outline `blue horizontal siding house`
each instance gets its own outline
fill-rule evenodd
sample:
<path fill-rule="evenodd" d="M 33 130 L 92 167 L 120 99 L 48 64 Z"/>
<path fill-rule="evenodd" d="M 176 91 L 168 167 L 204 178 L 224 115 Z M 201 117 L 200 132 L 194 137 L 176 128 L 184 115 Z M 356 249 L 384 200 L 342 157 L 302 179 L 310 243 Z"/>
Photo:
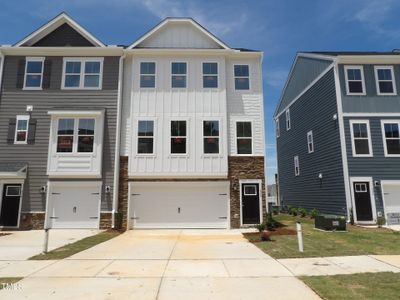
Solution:
<path fill-rule="evenodd" d="M 385 218 L 387 224 L 400 224 L 400 97 L 397 93 L 400 89 L 400 51 L 387 52 L 305 52 L 297 54 L 274 115 L 276 126 L 276 136 L 278 163 L 280 204 L 284 206 L 302 207 L 308 209 L 316 208 L 319 212 L 346 216 L 350 221 L 351 215 L 356 223 L 367 224 L 375 224 L 378 218 Z"/>

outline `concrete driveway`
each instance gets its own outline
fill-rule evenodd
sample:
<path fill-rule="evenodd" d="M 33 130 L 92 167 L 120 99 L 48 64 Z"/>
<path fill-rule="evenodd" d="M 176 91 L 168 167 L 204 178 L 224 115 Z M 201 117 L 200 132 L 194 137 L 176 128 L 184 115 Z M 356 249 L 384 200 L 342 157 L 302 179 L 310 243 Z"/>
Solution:
<path fill-rule="evenodd" d="M 68 299 L 77 298 L 104 299 L 271 299 L 319 299 L 318 296 L 283 266 L 243 238 L 239 231 L 205 230 L 172 230 L 140 231 L 136 230 L 127 232 L 113 239 L 61 261 L 49 262 L 20 282 L 20 289 L 0 292 L 0 297 L 27 297 L 31 299 Z"/>
<path fill-rule="evenodd" d="M 27 231 L 3 231 L 0 233 L 11 233 L 5 236 L 0 236 L 0 261 L 8 260 L 25 260 L 33 256 L 41 253 L 43 249 L 44 234 L 44 230 L 31 230 Z M 51 250 L 76 241 L 92 235 L 97 234 L 100 230 L 78 229 L 73 230 L 55 229 L 51 229 L 49 237 L 49 250 Z"/>

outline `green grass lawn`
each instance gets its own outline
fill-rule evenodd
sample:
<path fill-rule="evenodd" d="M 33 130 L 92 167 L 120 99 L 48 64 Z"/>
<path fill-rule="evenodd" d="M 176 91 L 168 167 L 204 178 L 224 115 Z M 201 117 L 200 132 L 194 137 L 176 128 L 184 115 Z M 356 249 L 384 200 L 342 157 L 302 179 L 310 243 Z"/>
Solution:
<path fill-rule="evenodd" d="M 275 258 L 319 257 L 324 256 L 337 256 L 378 254 L 400 254 L 400 233 L 382 228 L 365 228 L 348 225 L 348 232 L 325 232 L 314 229 L 314 220 L 307 218 L 301 218 L 282 214 L 273 217 L 279 222 L 285 225 L 289 228 L 295 229 L 296 221 L 300 220 L 303 229 L 304 253 L 298 252 L 297 235 L 272 236 L 272 241 L 264 242 L 256 242 L 255 244 L 265 252 Z M 247 235 L 248 239 L 252 242 L 251 235 Z"/>
<path fill-rule="evenodd" d="M 21 280 L 23 278 L 17 277 L 0 277 L 0 290 L 6 287 L 6 285 L 15 283 Z"/>
<path fill-rule="evenodd" d="M 347 275 L 322 276 L 300 277 L 304 282 L 318 294 L 321 298 L 329 300 L 343 300 L 341 299 L 352 300 L 361 299 L 366 300 L 370 299 L 397 300 L 400 298 L 400 273 L 383 272 L 385 273 L 367 273 Z"/>
<path fill-rule="evenodd" d="M 33 260 L 52 260 L 63 259 L 77 253 L 90 248 L 100 243 L 104 242 L 117 236 L 122 232 L 114 230 L 108 230 L 92 236 L 91 236 L 70 244 L 61 247 L 53 250 L 45 254 L 39 254 L 28 259 Z"/>

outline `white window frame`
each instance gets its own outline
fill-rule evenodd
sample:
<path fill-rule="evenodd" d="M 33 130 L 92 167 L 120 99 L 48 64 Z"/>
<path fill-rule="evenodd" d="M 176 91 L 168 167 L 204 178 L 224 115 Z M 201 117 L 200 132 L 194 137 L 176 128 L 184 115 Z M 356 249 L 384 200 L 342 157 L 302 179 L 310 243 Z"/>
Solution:
<path fill-rule="evenodd" d="M 392 95 L 397 95 L 396 83 L 395 79 L 394 70 L 393 66 L 390 66 L 380 65 L 378 66 L 374 66 L 375 81 L 376 87 L 377 95 L 381 96 Z M 391 82 L 393 87 L 393 92 L 391 93 L 383 93 L 380 91 L 379 84 L 381 82 Z M 378 70 L 390 70 L 391 74 L 392 80 L 379 80 L 378 75 Z"/>
<path fill-rule="evenodd" d="M 350 127 L 351 136 L 352 152 L 352 156 L 355 157 L 373 157 L 373 153 L 372 144 L 371 134 L 369 120 L 360 120 L 354 119 L 356 120 L 351 120 L 349 121 Z M 366 124 L 367 128 L 368 140 L 369 154 L 358 154 L 356 153 L 355 144 L 355 140 L 354 133 L 353 124 Z M 356 138 L 359 139 L 366 139 L 364 138 Z"/>
<path fill-rule="evenodd" d="M 354 183 L 355 188 L 355 192 L 360 193 L 366 193 L 368 192 L 367 185 L 364 183 Z"/>
<path fill-rule="evenodd" d="M 139 64 L 139 88 L 142 89 L 155 89 L 157 86 L 157 63 L 154 61 L 140 61 Z M 141 76 L 143 75 L 147 75 L 154 76 L 154 87 L 141 87 Z M 153 74 L 142 74 L 141 71 L 141 64 L 143 63 L 153 63 L 155 64 L 155 68 L 154 72 L 156 72 Z"/>
<path fill-rule="evenodd" d="M 156 138 L 155 140 L 156 130 L 156 121 L 153 119 L 146 119 L 142 118 L 144 119 L 138 119 L 137 121 L 136 144 L 136 155 L 139 156 L 154 156 L 155 154 L 155 144 Z M 139 145 L 139 138 L 148 138 L 153 140 L 153 152 L 151 153 L 139 153 L 138 149 Z M 139 123 L 145 121 L 149 121 L 153 122 L 153 136 L 149 137 L 150 136 L 140 136 L 139 133 Z"/>
<path fill-rule="evenodd" d="M 314 147 L 313 132 L 311 129 L 308 133 L 307 131 L 307 143 L 308 153 L 313 153 L 314 151 Z"/>
<path fill-rule="evenodd" d="M 189 154 L 189 120 L 187 119 L 173 118 L 169 120 L 169 152 L 170 156 L 188 156 Z M 172 153 L 171 149 L 172 147 L 171 139 L 174 138 L 180 138 L 178 137 L 187 139 L 186 140 L 186 152 L 184 153 Z M 172 122 L 174 121 L 185 121 L 186 123 L 186 136 L 172 136 L 171 132 L 172 128 Z"/>
<path fill-rule="evenodd" d="M 21 192 L 22 188 L 20 185 L 8 185 L 6 189 L 5 196 L 15 197 L 19 197 L 21 196 Z M 19 188 L 19 194 L 17 195 L 11 195 L 8 193 L 8 189 L 11 187 L 12 188 Z"/>
<path fill-rule="evenodd" d="M 188 77 L 189 71 L 189 65 L 187 61 L 171 61 L 170 66 L 170 85 L 171 89 L 183 90 L 188 88 L 189 84 L 189 75 Z M 185 63 L 186 65 L 186 73 L 184 74 L 174 74 L 172 71 L 172 67 L 173 63 Z M 185 76 L 186 80 L 186 86 L 184 87 L 174 87 L 172 86 L 173 82 L 172 78 L 174 77 L 172 76 Z"/>
<path fill-rule="evenodd" d="M 286 123 L 286 129 L 287 131 L 291 129 L 291 120 L 290 113 L 290 109 L 288 109 L 285 111 L 286 121 L 285 119 Z"/>
<path fill-rule="evenodd" d="M 102 57 L 66 57 L 63 59 L 63 63 L 62 80 L 61 89 L 66 90 L 101 90 L 102 88 L 103 76 L 103 70 L 104 58 Z M 84 87 L 85 69 L 85 63 L 88 62 L 99 62 L 100 64 L 99 82 L 99 86 L 97 87 Z M 81 64 L 80 77 L 80 82 L 79 87 L 66 87 L 65 84 L 66 70 L 66 66 L 67 62 L 80 62 Z M 92 75 L 98 75 L 94 73 L 92 73 L 94 74 L 90 73 Z M 73 75 L 79 75 L 77 74 L 73 73 L 75 74 Z"/>
<path fill-rule="evenodd" d="M 246 196 L 253 196 L 257 195 L 257 186 L 255 185 L 250 185 L 246 184 L 248 185 L 244 187 L 243 194 Z M 255 191 L 255 193 L 246 193 L 246 187 L 253 187 Z"/>
<path fill-rule="evenodd" d="M 42 90 L 43 80 L 44 65 L 45 57 L 26 57 L 25 67 L 24 80 L 23 90 Z M 27 75 L 38 75 L 40 74 L 41 78 L 39 87 L 30 87 L 26 86 Z M 41 73 L 30 73 L 27 72 L 28 68 L 28 63 L 31 62 L 42 62 Z"/>
<path fill-rule="evenodd" d="M 236 155 L 239 156 L 250 156 L 254 155 L 255 151 L 254 146 L 254 125 L 252 120 L 240 119 L 239 120 L 235 120 L 234 128 L 235 132 L 235 145 Z M 251 153 L 247 154 L 240 154 L 238 153 L 237 140 L 240 139 L 248 139 L 250 138 L 251 140 L 251 145 L 252 149 Z M 251 136 L 249 137 L 238 137 L 237 134 L 237 123 L 241 123 L 242 122 L 247 122 L 251 123 Z"/>
<path fill-rule="evenodd" d="M 248 63 L 235 63 L 233 67 L 233 73 L 234 83 L 233 81 L 235 91 L 250 91 L 251 89 L 251 83 L 250 68 L 250 64 Z M 247 76 L 235 76 L 235 66 L 239 66 L 241 65 L 247 65 L 248 67 L 249 75 Z M 249 86 L 249 88 L 247 89 L 236 89 L 236 83 L 235 85 L 236 78 L 248 78 Z"/>
<path fill-rule="evenodd" d="M 212 119 L 203 119 L 202 122 L 202 128 L 201 126 L 202 134 L 202 152 L 204 156 L 217 156 L 221 155 L 221 123 L 220 119 L 214 119 L 210 118 Z M 205 153 L 204 150 L 204 139 L 206 138 L 218 138 L 218 153 Z M 204 133 L 204 122 L 218 122 L 219 134 L 218 136 L 205 136 Z"/>
<path fill-rule="evenodd" d="M 16 121 L 14 137 L 14 144 L 27 144 L 28 138 L 29 128 L 29 124 L 30 116 L 28 115 L 17 115 L 16 117 Z M 23 121 L 21 120 L 25 120 L 27 121 L 27 125 L 26 130 L 18 130 L 18 121 Z M 17 141 L 17 136 L 18 132 L 26 132 L 26 136 L 25 141 Z"/>
<path fill-rule="evenodd" d="M 202 75 L 202 82 L 201 84 L 203 89 L 218 89 L 220 84 L 219 83 L 219 63 L 215 61 L 204 61 L 201 63 Z M 213 63 L 217 64 L 217 73 L 215 74 L 205 74 L 203 71 L 203 65 L 206 63 Z M 204 87 L 204 77 L 206 76 L 216 76 L 217 78 L 217 87 Z"/>
<path fill-rule="evenodd" d="M 295 175 L 296 177 L 300 175 L 299 157 L 300 156 L 294 156 L 294 169 Z"/>
<path fill-rule="evenodd" d="M 400 129 L 400 120 L 390 120 L 384 119 L 386 120 L 381 120 L 381 126 L 382 138 L 383 142 L 384 150 L 385 157 L 400 157 L 400 154 L 388 154 L 387 150 L 386 139 L 384 125 L 388 123 L 396 123 L 399 127 L 399 131 Z"/>
<path fill-rule="evenodd" d="M 346 93 L 348 95 L 359 95 L 363 96 L 366 95 L 365 81 L 364 74 L 364 70 L 362 65 L 345 65 L 344 68 L 345 77 Z M 360 70 L 361 76 L 362 90 L 364 90 L 360 93 L 353 93 L 349 91 L 349 82 L 347 70 L 349 70 L 350 69 L 356 69 Z M 352 81 L 354 81 L 353 79 Z"/>
<path fill-rule="evenodd" d="M 276 129 L 276 137 L 279 138 L 280 136 L 280 126 L 279 119 L 278 117 L 275 121 Z"/>

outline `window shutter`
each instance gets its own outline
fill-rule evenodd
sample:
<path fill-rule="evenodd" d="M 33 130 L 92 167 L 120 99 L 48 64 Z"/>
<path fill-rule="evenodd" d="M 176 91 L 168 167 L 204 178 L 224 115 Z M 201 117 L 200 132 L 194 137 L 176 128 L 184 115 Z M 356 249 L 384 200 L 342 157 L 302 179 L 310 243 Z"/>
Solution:
<path fill-rule="evenodd" d="M 16 123 L 16 118 L 12 118 L 10 119 L 9 120 L 8 135 L 7 139 L 7 143 L 9 144 L 13 144 L 14 142 L 15 137 Z"/>
<path fill-rule="evenodd" d="M 35 136 L 37 120 L 35 119 L 31 119 L 29 120 L 28 135 L 27 140 L 27 144 L 34 144 L 35 142 Z"/>
<path fill-rule="evenodd" d="M 18 89 L 22 89 L 24 84 L 25 63 L 25 59 L 20 59 L 18 62 L 17 73 L 17 77 L 16 86 Z"/>
<path fill-rule="evenodd" d="M 42 87 L 44 89 L 48 89 L 50 88 L 51 80 L 51 69 L 52 61 L 46 59 L 44 62 L 43 78 Z"/>

